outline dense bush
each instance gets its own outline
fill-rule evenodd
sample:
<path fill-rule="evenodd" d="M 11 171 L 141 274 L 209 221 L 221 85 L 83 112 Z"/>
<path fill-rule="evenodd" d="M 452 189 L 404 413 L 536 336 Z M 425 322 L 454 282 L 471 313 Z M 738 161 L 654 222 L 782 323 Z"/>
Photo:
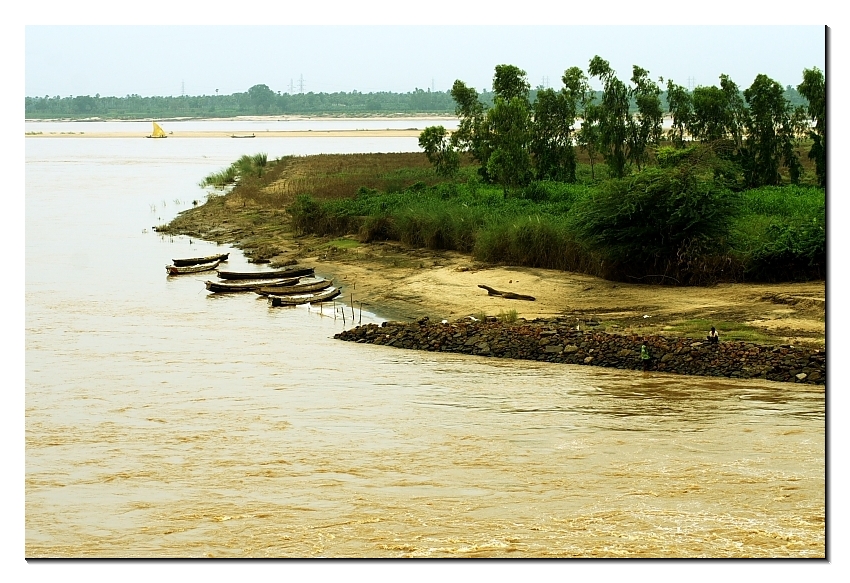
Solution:
<path fill-rule="evenodd" d="M 746 268 L 744 275 L 748 279 L 762 281 L 781 281 L 826 277 L 825 192 L 817 187 L 784 186 L 780 187 L 764 187 L 743 192 L 739 214 L 733 223 L 731 248 Z"/>
<path fill-rule="evenodd" d="M 659 168 L 655 167 L 626 178 L 608 181 L 596 193 L 579 203 L 572 216 L 572 223 L 580 237 L 598 251 L 608 265 L 605 271 L 610 277 L 630 276 L 634 277 L 653 276 L 659 279 L 690 280 L 696 277 L 703 279 L 705 274 L 692 273 L 695 257 L 719 253 L 726 242 L 735 203 L 734 194 L 710 180 L 702 179 L 692 167 Z"/>

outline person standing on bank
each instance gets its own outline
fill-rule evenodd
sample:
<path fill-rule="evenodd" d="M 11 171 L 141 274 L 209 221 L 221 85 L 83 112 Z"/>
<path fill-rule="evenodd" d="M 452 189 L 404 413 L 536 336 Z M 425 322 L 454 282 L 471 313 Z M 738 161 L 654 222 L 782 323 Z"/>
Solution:
<path fill-rule="evenodd" d="M 646 344 L 646 340 L 644 340 L 641 346 L 640 351 L 640 356 L 642 363 L 643 367 L 643 371 L 647 371 L 648 369 L 651 357 L 648 348 Z"/>
<path fill-rule="evenodd" d="M 707 339 L 709 343 L 719 343 L 719 335 L 714 326 L 712 326 L 710 331 L 708 334 Z"/>

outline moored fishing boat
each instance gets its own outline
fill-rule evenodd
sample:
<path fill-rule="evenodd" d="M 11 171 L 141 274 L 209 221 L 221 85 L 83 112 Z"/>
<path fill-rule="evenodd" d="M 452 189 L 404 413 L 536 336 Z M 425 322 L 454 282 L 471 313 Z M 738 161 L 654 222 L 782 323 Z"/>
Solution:
<path fill-rule="evenodd" d="M 207 290 L 218 293 L 227 292 L 242 292 L 256 290 L 261 287 L 270 285 L 279 286 L 284 286 L 288 284 L 296 284 L 300 278 L 295 278 L 272 280 L 245 280 L 216 282 L 212 281 L 206 281 L 205 284 Z M 274 289 L 281 289 L 277 287 Z"/>
<path fill-rule="evenodd" d="M 319 277 L 313 278 L 301 278 L 293 285 L 288 284 L 266 285 L 254 289 L 255 293 L 266 296 L 287 295 L 291 295 L 317 291 L 330 287 L 334 281 Z"/>
<path fill-rule="evenodd" d="M 288 306 L 312 303 L 318 303 L 327 301 L 341 294 L 341 288 L 331 287 L 317 292 L 291 295 L 273 295 L 269 296 L 269 304 L 274 307 L 283 306 Z"/>
<path fill-rule="evenodd" d="M 215 269 L 219 265 L 220 261 L 215 261 L 213 262 L 196 265 L 180 267 L 173 265 L 167 265 L 166 269 L 169 275 L 176 275 L 201 272 Z"/>
<path fill-rule="evenodd" d="M 292 267 L 283 269 L 270 271 L 254 271 L 248 272 L 218 271 L 218 276 L 223 279 L 273 279 L 308 276 L 314 274 L 314 268 L 310 267 Z"/>
<path fill-rule="evenodd" d="M 230 253 L 224 253 L 203 257 L 177 259 L 172 259 L 173 266 L 182 267 L 195 265 L 217 261 L 226 261 Z"/>

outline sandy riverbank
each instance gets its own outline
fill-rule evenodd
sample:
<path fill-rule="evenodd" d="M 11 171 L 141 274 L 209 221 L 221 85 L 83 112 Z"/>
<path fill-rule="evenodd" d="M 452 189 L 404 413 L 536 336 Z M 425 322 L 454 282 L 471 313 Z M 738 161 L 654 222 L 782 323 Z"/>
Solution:
<path fill-rule="evenodd" d="M 270 259 L 273 265 L 295 259 L 301 264 L 314 266 L 318 274 L 332 278 L 343 287 L 344 299 L 389 319 L 411 321 L 428 315 L 432 320 L 453 320 L 471 315 L 497 315 L 515 310 L 518 317 L 529 319 L 565 316 L 579 321 L 599 321 L 603 331 L 702 337 L 707 331 L 704 326 L 717 325 L 722 336 L 771 343 L 825 345 L 825 282 L 765 284 L 721 284 L 709 287 L 676 287 L 614 282 L 583 274 L 525 267 L 497 266 L 476 262 L 471 256 L 455 252 L 410 248 L 395 242 L 360 244 L 355 237 L 341 238 L 297 237 L 285 226 L 266 229 L 252 221 L 257 217 L 252 211 L 226 206 L 219 199 L 217 204 L 207 204 L 182 214 L 171 225 L 172 232 L 241 247 L 250 256 Z M 480 285 L 535 297 L 533 302 L 489 295 Z"/>
<path fill-rule="evenodd" d="M 394 244 L 372 245 L 331 253 L 327 246 L 325 254 L 299 253 L 301 263 L 316 265 L 317 270 L 335 278 L 343 285 L 346 299 L 353 299 L 391 316 L 411 320 L 424 316 L 452 320 L 474 314 L 496 315 L 516 310 L 517 316 L 528 319 L 567 316 L 579 322 L 602 321 L 602 328 L 611 332 L 701 336 L 708 330 L 689 330 L 694 320 L 716 323 L 722 334 L 747 330 L 764 337 L 759 340 L 779 343 L 825 345 L 825 282 L 766 284 L 721 284 L 710 287 L 674 287 L 619 283 L 577 273 L 522 267 L 480 265 L 466 255 L 405 248 Z M 489 295 L 480 285 L 535 297 L 534 302 Z"/>
<path fill-rule="evenodd" d="M 354 130 L 262 131 L 253 132 L 249 131 L 197 131 L 177 132 L 169 134 L 167 139 L 200 138 L 226 138 L 231 139 L 235 136 L 240 136 L 244 139 L 252 139 L 245 136 L 253 136 L 257 139 L 266 138 L 293 138 L 316 137 L 341 138 L 350 137 L 418 137 L 422 131 L 417 129 L 360 129 Z M 26 138 L 145 138 L 147 134 L 139 132 L 46 132 L 44 133 L 25 133 Z"/>

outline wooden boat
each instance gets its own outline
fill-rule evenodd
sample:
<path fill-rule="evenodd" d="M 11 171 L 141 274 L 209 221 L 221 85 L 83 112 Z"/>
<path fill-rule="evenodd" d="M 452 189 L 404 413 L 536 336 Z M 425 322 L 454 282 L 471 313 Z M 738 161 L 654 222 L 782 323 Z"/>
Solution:
<path fill-rule="evenodd" d="M 160 126 L 155 122 L 153 122 L 153 131 L 151 135 L 145 136 L 148 138 L 167 138 L 168 136 Z"/>
<path fill-rule="evenodd" d="M 294 285 L 285 285 L 263 286 L 254 290 L 257 294 L 269 296 L 290 295 L 319 291 L 329 287 L 333 284 L 333 280 L 327 280 L 323 278 L 303 278 Z"/>
<path fill-rule="evenodd" d="M 269 296 L 269 304 L 274 307 L 285 306 L 290 306 L 311 303 L 318 303 L 327 301 L 341 294 L 341 288 L 330 287 L 317 292 L 291 295 L 275 295 Z"/>
<path fill-rule="evenodd" d="M 252 135 L 231 135 L 232 138 L 254 138 L 256 137 L 252 132 Z"/>
<path fill-rule="evenodd" d="M 182 267 L 217 261 L 225 261 L 228 259 L 229 253 L 222 253 L 224 254 L 210 255 L 212 256 L 178 259 L 172 259 L 173 265 L 177 267 Z"/>
<path fill-rule="evenodd" d="M 246 280 L 217 282 L 211 281 L 205 281 L 206 289 L 212 292 L 220 293 L 227 292 L 242 292 L 256 290 L 261 287 L 269 285 L 282 286 L 289 284 L 296 284 L 300 278 L 288 278 L 290 279 L 266 280 Z"/>
<path fill-rule="evenodd" d="M 218 276 L 223 279 L 273 279 L 308 276 L 314 273 L 313 267 L 303 267 L 297 268 L 291 267 L 283 269 L 270 271 L 254 271 L 248 272 L 218 271 Z"/>
<path fill-rule="evenodd" d="M 215 269 L 219 265 L 220 261 L 214 261 L 214 262 L 182 267 L 171 265 L 166 266 L 167 272 L 171 275 L 176 275 L 201 272 Z"/>

